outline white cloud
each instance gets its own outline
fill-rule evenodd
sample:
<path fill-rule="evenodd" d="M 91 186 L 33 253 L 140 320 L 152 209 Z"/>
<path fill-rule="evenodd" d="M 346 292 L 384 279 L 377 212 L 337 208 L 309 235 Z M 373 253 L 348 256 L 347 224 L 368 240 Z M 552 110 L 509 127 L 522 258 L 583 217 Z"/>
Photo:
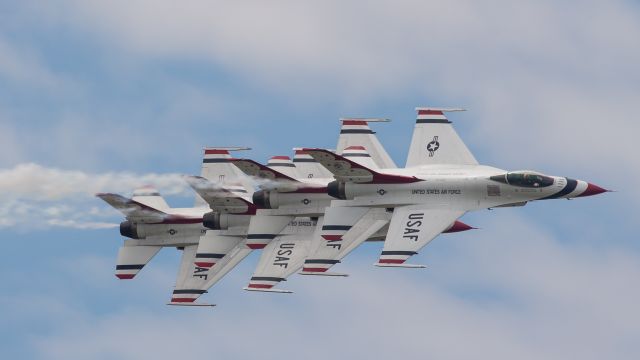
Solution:
<path fill-rule="evenodd" d="M 163 195 L 191 195 L 192 193 L 180 174 L 137 174 L 125 172 L 94 174 L 76 170 L 65 170 L 46 167 L 31 163 L 24 163 L 9 169 L 0 169 L 0 227 L 38 228 L 47 227 L 69 227 L 79 229 L 93 229 L 117 226 L 109 221 L 114 221 L 116 212 L 106 205 L 100 207 L 101 201 L 93 196 L 100 192 L 111 192 L 129 194 L 136 188 L 151 185 L 159 189 Z"/>

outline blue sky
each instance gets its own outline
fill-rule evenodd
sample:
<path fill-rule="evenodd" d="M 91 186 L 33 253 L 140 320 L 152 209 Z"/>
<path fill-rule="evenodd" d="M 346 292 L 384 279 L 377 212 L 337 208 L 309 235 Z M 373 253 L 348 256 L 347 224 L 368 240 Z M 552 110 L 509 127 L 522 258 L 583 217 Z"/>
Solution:
<path fill-rule="evenodd" d="M 168 1 L 67 2 L 0 2 L 0 238 L 4 247 L 0 269 L 3 289 L 0 293 L 0 355 L 31 359 L 119 359 L 212 356 L 231 359 L 303 356 L 310 359 L 344 356 L 359 358 L 394 357 L 469 358 L 638 359 L 640 250 L 637 239 L 640 163 L 635 150 L 640 126 L 635 119 L 640 91 L 640 11 L 632 1 L 584 1 L 579 5 L 549 1 L 446 1 L 372 1 L 367 4 L 341 1 L 267 3 L 255 1 L 233 3 L 191 1 L 178 6 Z M 112 270 L 121 238 L 109 224 L 120 222 L 119 215 L 91 196 L 98 191 L 130 192 L 135 185 L 154 182 L 174 205 L 188 206 L 193 201 L 177 174 L 198 173 L 202 147 L 209 145 L 251 146 L 246 155 L 263 162 L 271 155 L 288 155 L 295 146 L 335 147 L 341 116 L 391 117 L 392 123 L 375 125 L 379 137 L 397 163 L 404 164 L 417 106 L 462 106 L 469 111 L 450 116 L 458 131 L 480 162 L 506 169 L 529 169 L 586 180 L 618 192 L 591 198 L 537 202 L 521 208 L 474 212 L 462 219 L 481 230 L 439 237 L 417 256 L 429 266 L 424 272 L 373 268 L 380 244 L 366 244 L 348 257 L 339 270 L 352 275 L 342 280 L 293 276 L 286 284 L 294 295 L 246 293 L 243 289 L 258 259 L 254 253 L 204 298 L 219 305 L 213 309 L 178 309 L 166 306 L 179 260 L 177 250 L 164 250 L 133 282 L 117 281 Z"/>

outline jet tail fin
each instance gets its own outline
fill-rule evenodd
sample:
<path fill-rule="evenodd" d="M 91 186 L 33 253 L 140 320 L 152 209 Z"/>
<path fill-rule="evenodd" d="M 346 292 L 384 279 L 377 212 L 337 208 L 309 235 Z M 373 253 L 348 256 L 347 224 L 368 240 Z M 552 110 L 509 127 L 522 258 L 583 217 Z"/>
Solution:
<path fill-rule="evenodd" d="M 343 118 L 339 120 L 342 122 L 340 134 L 337 145 L 336 152 L 343 154 L 346 149 L 352 146 L 364 146 L 369 152 L 373 164 L 372 168 L 396 168 L 396 165 L 377 138 L 374 131 L 370 130 L 369 123 L 374 122 L 387 122 L 391 121 L 387 119 L 369 118 Z"/>
<path fill-rule="evenodd" d="M 423 165 L 440 164 L 474 165 L 478 164 L 476 160 L 459 136 L 449 121 L 444 114 L 445 112 L 460 111 L 464 109 L 453 109 L 428 107 L 426 108 L 416 108 L 417 114 L 417 118 L 409 151 L 407 160 L 406 167 L 411 167 Z"/>
<path fill-rule="evenodd" d="M 293 162 L 296 166 L 296 168 L 300 178 L 306 179 L 329 178 L 333 176 L 326 168 L 319 163 L 312 157 L 308 154 L 303 151 L 302 148 L 294 148 L 295 156 L 294 154 Z"/>
<path fill-rule="evenodd" d="M 145 205 L 152 208 L 160 210 L 165 210 L 170 208 L 167 203 L 158 191 L 158 190 L 150 186 L 144 186 L 146 187 L 139 188 L 133 191 L 132 200 Z"/>
<path fill-rule="evenodd" d="M 253 188 L 242 172 L 229 161 L 231 158 L 230 152 L 235 151 L 251 150 L 247 147 L 206 147 L 204 150 L 201 172 L 201 176 L 213 182 L 219 183 L 223 185 L 228 189 L 234 191 L 247 191 Z M 195 203 L 195 207 L 206 206 L 206 201 L 197 195 Z"/>
<path fill-rule="evenodd" d="M 297 166 L 293 162 L 289 156 L 272 156 L 267 163 L 267 167 L 271 169 L 275 170 L 291 178 L 295 178 L 299 176 L 297 170 Z"/>
<path fill-rule="evenodd" d="M 344 149 L 341 154 L 342 156 L 351 160 L 365 167 L 372 169 L 378 169 L 379 167 L 374 161 L 368 150 L 365 146 L 359 145 L 353 145 Z"/>

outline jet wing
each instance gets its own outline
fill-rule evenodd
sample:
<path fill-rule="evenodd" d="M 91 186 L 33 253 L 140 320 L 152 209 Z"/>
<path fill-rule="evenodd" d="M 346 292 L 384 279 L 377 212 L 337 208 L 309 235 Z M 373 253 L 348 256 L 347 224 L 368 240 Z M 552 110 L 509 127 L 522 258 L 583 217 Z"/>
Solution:
<path fill-rule="evenodd" d="M 238 236 L 220 236 L 217 231 L 208 231 L 205 235 L 200 238 L 200 243 L 193 248 L 185 247 L 177 284 L 171 299 L 170 305 L 193 305 L 196 300 L 230 271 L 252 251 L 247 247 L 245 238 Z"/>
<path fill-rule="evenodd" d="M 193 276 L 198 273 L 198 268 L 194 265 L 194 261 L 196 253 L 197 245 L 192 245 L 184 247 L 175 288 L 172 295 L 170 305 L 195 305 L 194 301 L 201 295 L 207 292 L 205 287 L 206 281 L 206 277 Z M 206 304 L 197 304 L 200 305 L 208 305 Z"/>
<path fill-rule="evenodd" d="M 274 289 L 273 287 L 294 273 L 301 267 L 305 259 L 308 254 L 311 241 L 311 233 L 306 234 L 298 234 L 278 236 L 265 247 L 262 251 L 260 259 L 255 271 L 251 278 L 249 283 L 245 290 L 254 291 L 280 292 L 287 293 L 292 292 L 287 290 Z"/>
<path fill-rule="evenodd" d="M 255 205 L 221 186 L 213 183 L 203 177 L 197 176 L 187 176 L 185 178 L 189 185 L 208 203 L 210 208 L 221 213 L 242 214 L 255 214 L 256 209 Z"/>
<path fill-rule="evenodd" d="M 211 272 L 207 274 L 207 283 L 204 285 L 207 290 L 213 286 L 247 256 L 251 253 L 252 249 L 248 248 L 246 244 L 246 238 L 242 238 L 226 255 L 217 262 L 215 266 L 211 268 Z"/>
<path fill-rule="evenodd" d="M 385 209 L 379 208 L 355 207 L 332 207 L 327 208 L 323 219 L 319 220 L 319 225 L 317 230 L 314 234 L 311 251 L 304 263 L 301 275 L 343 275 L 345 274 L 328 273 L 327 270 L 340 261 L 359 245 L 385 226 L 390 221 L 390 215 Z"/>
<path fill-rule="evenodd" d="M 466 212 L 459 210 L 437 209 L 422 209 L 420 205 L 410 205 L 395 208 L 384 245 L 383 249 L 378 262 L 374 265 L 381 266 L 412 267 L 424 267 L 420 265 L 412 265 L 404 264 L 406 260 L 427 244 L 438 235 L 449 228 L 453 222 Z"/>
<path fill-rule="evenodd" d="M 383 174 L 357 163 L 353 161 L 324 149 L 315 149 L 305 148 L 303 150 L 319 162 L 334 174 L 335 179 L 342 181 L 360 183 L 408 183 L 422 181 L 414 177 L 389 174 Z"/>

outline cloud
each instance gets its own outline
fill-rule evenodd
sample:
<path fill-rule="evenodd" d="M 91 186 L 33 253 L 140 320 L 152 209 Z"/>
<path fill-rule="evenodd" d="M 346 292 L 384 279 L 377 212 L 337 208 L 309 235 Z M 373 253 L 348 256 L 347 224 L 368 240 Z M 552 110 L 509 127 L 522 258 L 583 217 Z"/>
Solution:
<path fill-rule="evenodd" d="M 125 172 L 115 172 L 94 174 L 76 170 L 66 170 L 47 167 L 32 163 L 22 163 L 10 169 L 0 169 L 0 227 L 38 228 L 47 227 L 67 227 L 79 229 L 93 229 L 117 226 L 112 223 L 116 212 L 96 199 L 94 195 L 100 192 L 111 192 L 127 194 L 140 187 L 151 185 L 159 189 L 163 195 L 174 195 L 183 196 L 192 193 L 180 174 L 137 174 Z"/>

